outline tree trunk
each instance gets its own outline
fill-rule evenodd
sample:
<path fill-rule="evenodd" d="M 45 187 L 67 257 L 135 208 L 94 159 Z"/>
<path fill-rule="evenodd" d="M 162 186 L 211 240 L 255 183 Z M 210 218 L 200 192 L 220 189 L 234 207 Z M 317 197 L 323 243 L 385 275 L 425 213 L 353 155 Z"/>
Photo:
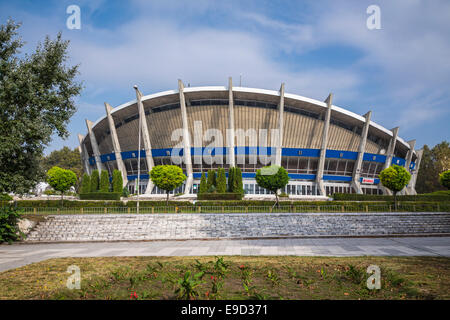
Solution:
<path fill-rule="evenodd" d="M 394 206 L 396 212 L 397 210 L 397 193 L 398 192 L 394 191 Z"/>
<path fill-rule="evenodd" d="M 279 201 L 277 192 L 278 190 L 275 191 L 276 201 L 276 205 L 278 209 L 279 206 Z"/>
<path fill-rule="evenodd" d="M 169 191 L 165 192 L 167 193 L 166 204 L 168 207 L 169 195 Z"/>
<path fill-rule="evenodd" d="M 63 207 L 63 192 L 61 192 L 61 207 Z"/>

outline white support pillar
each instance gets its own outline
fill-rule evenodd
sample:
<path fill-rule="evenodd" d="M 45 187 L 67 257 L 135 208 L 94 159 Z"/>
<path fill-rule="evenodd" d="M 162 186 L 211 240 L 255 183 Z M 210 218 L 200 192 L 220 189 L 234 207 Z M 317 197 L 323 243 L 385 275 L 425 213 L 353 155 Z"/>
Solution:
<path fill-rule="evenodd" d="M 391 166 L 392 160 L 394 156 L 397 138 L 398 136 L 399 127 L 396 127 L 391 130 L 392 132 L 392 137 L 389 143 L 389 144 L 386 155 L 386 159 L 383 169 L 385 169 Z"/>
<path fill-rule="evenodd" d="M 110 133 L 111 138 L 114 151 L 117 165 L 119 171 L 121 172 L 123 181 L 123 186 L 126 186 L 128 182 L 127 176 L 127 172 L 121 155 L 121 150 L 118 138 L 114 121 L 111 112 L 113 108 L 106 102 L 104 103 L 108 121 Z"/>
<path fill-rule="evenodd" d="M 328 134 L 330 123 L 331 116 L 332 100 L 332 94 L 331 92 L 325 101 L 327 105 L 326 115 L 325 115 L 323 131 L 322 136 L 322 143 L 320 151 L 320 156 L 317 170 L 316 181 L 316 187 L 320 194 L 321 195 L 325 195 L 325 188 L 323 182 L 323 174 L 326 155 L 326 151 L 328 139 Z"/>
<path fill-rule="evenodd" d="M 357 159 L 355 163 L 353 172 L 352 177 L 352 186 L 357 194 L 363 194 L 360 181 L 362 164 L 365 151 L 366 147 L 368 133 L 370 125 L 370 122 L 372 111 L 366 112 L 364 126 L 361 134 L 361 138 L 359 146 Z"/>
<path fill-rule="evenodd" d="M 412 195 L 416 195 L 417 193 L 415 189 L 416 181 L 417 181 L 418 173 L 420 166 L 421 161 L 423 154 L 423 149 L 421 149 L 416 152 L 417 157 L 415 166 L 409 185 L 408 183 L 409 194 Z"/>
<path fill-rule="evenodd" d="M 409 173 L 410 171 L 410 165 L 412 161 L 412 157 L 414 153 L 414 149 L 416 142 L 416 140 L 410 140 L 412 141 L 408 141 L 410 148 L 407 154 L 405 166 L 405 168 Z M 410 195 L 411 188 L 409 186 L 411 183 L 411 179 L 410 182 L 407 187 L 406 187 L 402 190 L 402 194 Z M 412 177 L 411 178 L 412 180 Z"/>
<path fill-rule="evenodd" d="M 186 165 L 187 179 L 185 185 L 185 192 L 184 190 L 185 195 L 188 195 L 193 182 L 193 174 L 191 154 L 191 147 L 187 115 L 185 98 L 184 95 L 184 85 L 182 81 L 178 80 L 179 97 L 181 110 L 183 129 L 183 135 L 184 149 L 183 149 L 185 165 Z"/>
<path fill-rule="evenodd" d="M 276 153 L 275 164 L 279 166 L 281 166 L 282 153 L 283 140 L 284 124 L 284 103 L 285 85 L 286 84 L 282 83 L 280 89 L 280 96 L 279 107 L 278 114 L 279 112 L 278 130 L 279 130 L 278 134 L 278 138 L 276 142 Z"/>
<path fill-rule="evenodd" d="M 142 94 L 139 90 L 137 86 L 134 86 L 136 93 L 137 104 L 139 113 L 139 116 L 141 120 L 141 128 L 138 130 L 141 130 L 143 142 L 144 142 L 144 148 L 146 155 L 146 162 L 148 170 L 148 175 L 154 166 L 154 163 L 152 155 L 152 150 L 151 143 L 149 135 L 147 123 L 143 106 L 142 101 Z M 154 185 L 150 178 L 149 178 L 145 193 L 150 195 L 154 187 Z M 142 150 L 138 150 L 139 153 Z"/>
<path fill-rule="evenodd" d="M 99 149 L 95 135 L 93 131 L 93 122 L 87 119 L 86 118 L 86 123 L 89 134 L 91 145 L 93 150 L 93 154 L 95 158 L 96 164 L 97 169 L 100 174 L 101 172 L 101 171 L 104 167 L 101 161 Z"/>
<path fill-rule="evenodd" d="M 89 175 L 91 174 L 89 161 L 88 154 L 86 147 L 83 143 L 84 136 L 80 134 L 78 134 L 78 139 L 80 144 L 79 148 L 80 152 L 80 156 L 83 164 L 85 173 L 86 173 Z"/>
<path fill-rule="evenodd" d="M 233 78 L 229 77 L 229 87 L 228 85 L 229 93 L 229 124 L 227 141 L 228 147 L 228 153 L 227 151 L 228 156 L 227 160 L 229 164 L 230 167 L 235 167 L 235 141 L 234 118 L 234 102 L 232 84 L 232 79 Z"/>

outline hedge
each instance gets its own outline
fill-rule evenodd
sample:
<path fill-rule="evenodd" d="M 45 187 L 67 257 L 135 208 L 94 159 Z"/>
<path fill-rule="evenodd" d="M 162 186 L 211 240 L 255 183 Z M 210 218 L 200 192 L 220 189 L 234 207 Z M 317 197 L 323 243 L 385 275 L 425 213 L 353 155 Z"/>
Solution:
<path fill-rule="evenodd" d="M 332 198 L 337 201 L 393 201 L 393 196 L 389 195 L 377 195 L 357 194 L 353 194 L 335 193 Z M 419 195 L 398 195 L 397 198 L 398 201 L 426 201 L 424 202 L 431 201 L 450 201 L 450 196 L 443 194 L 423 194 Z"/>
<path fill-rule="evenodd" d="M 91 193 L 83 193 L 79 194 L 80 200 L 120 200 L 121 194 L 122 193 L 112 192 L 93 192 Z"/>
<path fill-rule="evenodd" d="M 197 197 L 198 200 L 241 200 L 243 196 L 243 194 L 239 193 L 206 193 L 202 194 L 198 194 Z"/>

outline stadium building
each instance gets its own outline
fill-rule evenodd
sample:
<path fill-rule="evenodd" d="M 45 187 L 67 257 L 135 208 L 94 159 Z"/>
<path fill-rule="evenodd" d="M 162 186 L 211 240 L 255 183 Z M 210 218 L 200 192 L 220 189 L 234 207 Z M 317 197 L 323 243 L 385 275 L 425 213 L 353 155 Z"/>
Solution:
<path fill-rule="evenodd" d="M 371 110 L 362 116 L 332 104 L 332 93 L 324 102 L 284 92 L 284 83 L 278 91 L 232 86 L 231 77 L 228 86 L 187 87 L 179 80 L 178 89 L 143 96 L 135 86 L 137 99 L 114 108 L 105 102 L 106 116 L 94 122 L 86 120 L 88 132 L 85 136 L 79 135 L 80 147 L 85 172 L 107 170 L 111 175 L 114 168 L 121 171 L 127 187 L 133 194 L 139 180 L 139 192 L 150 196 L 165 193 L 152 185 L 148 172 L 153 166 L 163 164 L 178 164 L 188 177 L 184 184 L 172 193 L 196 194 L 199 187 L 201 173 L 220 167 L 239 166 L 242 171 L 245 193 L 250 196 L 266 194 L 265 190 L 258 187 L 255 181 L 255 171 L 268 163 L 265 159 L 270 158 L 272 163 L 283 166 L 289 172 L 290 180 L 284 191 L 292 197 L 323 197 L 337 192 L 344 193 L 389 194 L 388 190 L 382 187 L 378 178 L 380 171 L 392 164 L 404 166 L 412 173 L 411 181 L 402 192 L 406 194 L 415 194 L 415 184 L 423 150 L 414 151 L 415 140 L 406 142 L 398 136 L 399 128 L 387 129 L 371 120 Z M 176 161 L 175 152 L 184 160 L 180 164 Z M 141 178 L 137 180 L 139 155 Z M 139 148 L 139 127 L 141 125 L 141 147 Z M 205 155 L 213 156 L 216 161 L 209 161 Z"/>

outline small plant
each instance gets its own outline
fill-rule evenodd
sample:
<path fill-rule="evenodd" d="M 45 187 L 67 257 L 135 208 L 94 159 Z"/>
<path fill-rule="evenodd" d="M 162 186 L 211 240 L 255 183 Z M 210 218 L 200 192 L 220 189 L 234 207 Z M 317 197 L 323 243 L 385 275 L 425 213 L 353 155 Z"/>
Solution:
<path fill-rule="evenodd" d="M 229 264 L 224 261 L 223 257 L 216 257 L 216 260 L 214 265 L 214 269 L 216 273 L 217 274 L 221 277 L 224 277 L 226 273 L 229 266 Z"/>
<path fill-rule="evenodd" d="M 345 273 L 348 278 L 350 278 L 350 280 L 356 284 L 360 284 L 363 280 L 364 276 L 364 272 L 362 270 L 358 269 L 354 266 L 353 265 L 349 265 L 349 266 Z"/>
<path fill-rule="evenodd" d="M 241 270 L 241 274 L 242 284 L 247 295 L 250 295 L 253 288 L 254 287 L 251 287 L 252 280 L 251 278 L 253 274 L 253 270 L 252 272 L 249 267 L 244 265 L 240 265 L 239 269 Z"/>
<path fill-rule="evenodd" d="M 223 288 L 224 282 L 225 281 L 221 278 L 216 276 L 211 276 L 212 284 L 210 295 L 215 298 L 218 298 L 219 296 L 219 291 Z"/>
<path fill-rule="evenodd" d="M 130 300 L 137 300 L 138 298 L 138 296 L 136 292 L 132 292 L 130 295 Z"/>
<path fill-rule="evenodd" d="M 204 274 L 203 272 L 200 272 L 191 277 L 191 271 L 187 271 L 184 275 L 184 277 L 177 282 L 179 287 L 174 291 L 177 295 L 179 299 L 189 300 L 193 300 L 194 299 L 199 295 L 198 292 L 197 288 L 203 283 L 200 279 Z"/>
<path fill-rule="evenodd" d="M 271 282 L 273 287 L 279 284 L 279 278 L 277 274 L 274 270 L 268 270 L 267 273 L 267 277 Z"/>

